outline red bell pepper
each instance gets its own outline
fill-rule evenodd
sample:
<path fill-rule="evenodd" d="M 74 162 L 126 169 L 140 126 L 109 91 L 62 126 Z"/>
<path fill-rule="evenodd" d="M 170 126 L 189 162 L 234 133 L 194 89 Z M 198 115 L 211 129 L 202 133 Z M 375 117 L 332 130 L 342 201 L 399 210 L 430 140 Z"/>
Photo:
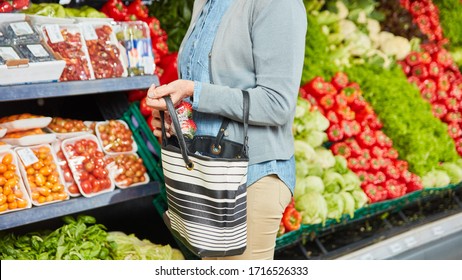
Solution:
<path fill-rule="evenodd" d="M 326 84 L 327 84 L 322 77 L 318 76 L 314 78 L 309 82 L 303 86 L 304 90 L 309 94 L 310 94 L 316 98 L 319 98 L 323 96 L 327 93 L 327 88 Z"/>
<path fill-rule="evenodd" d="M 437 96 L 434 90 L 423 89 L 421 92 L 421 94 L 422 98 L 431 104 L 437 100 Z"/>
<path fill-rule="evenodd" d="M 449 135 L 452 139 L 456 139 L 462 136 L 462 130 L 459 124 L 457 123 L 452 123 L 448 124 L 448 131 Z"/>
<path fill-rule="evenodd" d="M 369 202 L 372 203 L 377 202 L 383 200 L 383 196 L 382 191 L 378 189 L 378 188 L 375 184 L 371 183 L 367 183 L 363 188 L 364 193 L 366 194 L 369 199 Z"/>
<path fill-rule="evenodd" d="M 339 124 L 334 124 L 330 126 L 327 131 L 328 139 L 333 142 L 340 141 L 344 136 L 343 130 L 341 128 Z"/>
<path fill-rule="evenodd" d="M 462 121 L 462 113 L 460 112 L 448 112 L 444 117 L 444 121 L 447 123 L 461 123 Z"/>
<path fill-rule="evenodd" d="M 328 111 L 333 108 L 335 104 L 335 100 L 333 96 L 331 95 L 323 95 L 319 101 L 319 105 L 323 107 L 326 111 Z"/>
<path fill-rule="evenodd" d="M 383 153 L 384 158 L 393 159 L 391 160 L 397 159 L 399 155 L 398 156 L 398 151 L 396 149 L 392 148 L 388 148 L 384 153 L 384 155 Z"/>
<path fill-rule="evenodd" d="M 376 141 L 375 134 L 373 131 L 369 130 L 366 130 L 362 132 L 356 137 L 356 141 L 357 140 L 359 145 L 364 148 L 368 148 L 372 147 L 375 143 Z"/>
<path fill-rule="evenodd" d="M 147 90 L 143 89 L 144 90 L 137 89 L 135 90 L 131 90 L 127 93 L 128 97 L 128 101 L 131 102 L 138 100 L 140 100 L 147 96 Z"/>
<path fill-rule="evenodd" d="M 451 66 L 449 65 L 453 64 L 453 61 L 450 54 L 446 49 L 442 48 L 441 48 L 434 54 L 433 55 L 433 59 L 440 65 L 445 68 L 446 67 Z"/>
<path fill-rule="evenodd" d="M 335 156 L 336 155 L 340 155 L 346 158 L 349 158 L 351 155 L 351 148 L 344 142 L 339 142 L 332 145 L 331 149 Z"/>
<path fill-rule="evenodd" d="M 434 103 L 432 106 L 432 112 L 435 117 L 441 119 L 445 117 L 448 112 L 448 111 L 445 105 L 437 103 Z"/>
<path fill-rule="evenodd" d="M 341 72 L 337 72 L 332 78 L 331 81 L 332 85 L 338 90 L 340 90 L 344 88 L 348 85 L 349 81 L 348 82 L 348 77 L 345 73 Z"/>
<path fill-rule="evenodd" d="M 380 171 L 382 167 L 379 159 L 377 158 L 372 158 L 370 161 L 370 170 L 374 172 L 378 172 Z"/>
<path fill-rule="evenodd" d="M 334 111 L 328 111 L 326 115 L 326 118 L 329 120 L 330 124 L 334 124 L 339 123 L 339 119 L 337 115 Z"/>
<path fill-rule="evenodd" d="M 141 113 L 144 117 L 148 117 L 148 116 L 152 115 L 153 109 L 153 108 L 148 106 L 146 102 L 146 97 L 144 97 L 140 102 L 140 108 L 139 108 Z"/>
<path fill-rule="evenodd" d="M 395 180 L 399 179 L 400 175 L 400 171 L 395 167 L 397 166 L 392 165 L 388 165 L 385 170 L 385 174 L 388 178 L 395 179 Z"/>
<path fill-rule="evenodd" d="M 460 105 L 456 98 L 452 97 L 450 97 L 446 99 L 444 103 L 445 103 L 446 107 L 447 108 L 449 112 L 457 112 L 459 110 L 460 106 Z"/>
<path fill-rule="evenodd" d="M 7 1 L 4 1 L 0 2 L 0 13 L 8 13 L 13 11 L 14 9 L 11 3 Z"/>
<path fill-rule="evenodd" d="M 300 213 L 293 207 L 288 206 L 290 207 L 286 207 L 285 212 L 284 210 L 282 221 L 284 225 L 286 232 L 294 231 L 295 230 L 299 229 L 301 225 L 302 217 Z"/>
<path fill-rule="evenodd" d="M 380 185 L 386 182 L 387 179 L 385 174 L 381 171 L 377 171 L 375 175 L 375 180 L 373 182 L 374 184 L 379 185 Z"/>
<path fill-rule="evenodd" d="M 388 180 L 385 184 L 385 188 L 387 191 L 387 198 L 390 199 L 396 198 L 401 196 L 405 194 L 406 192 L 406 186 L 398 181 L 391 179 L 393 180 Z"/>
<path fill-rule="evenodd" d="M 143 20 L 149 17 L 149 11 L 146 5 L 145 6 L 141 0 L 133 0 L 127 7 L 127 13 L 133 15 L 135 15 L 138 19 Z"/>
<path fill-rule="evenodd" d="M 127 13 L 127 8 L 123 3 L 121 0 L 109 0 L 102 6 L 101 11 L 104 13 L 109 17 L 114 19 L 116 21 L 122 21 L 126 20 L 128 14 Z"/>
<path fill-rule="evenodd" d="M 345 140 L 345 144 L 346 142 L 350 148 L 351 152 L 351 155 L 357 157 L 355 156 L 360 156 L 362 152 L 362 150 L 357 141 L 353 138 L 350 138 Z"/>
<path fill-rule="evenodd" d="M 375 130 L 375 136 L 377 145 L 382 148 L 391 148 L 393 143 L 391 139 L 382 131 L 381 130 L 377 130 L 376 132 Z"/>
<path fill-rule="evenodd" d="M 419 64 L 414 66 L 413 66 L 411 70 L 411 75 L 418 78 L 422 80 L 428 77 L 428 71 L 424 64 Z"/>
<path fill-rule="evenodd" d="M 411 67 L 416 65 L 420 63 L 421 62 L 420 57 L 420 53 L 415 51 L 411 51 L 405 59 L 406 63 Z"/>
<path fill-rule="evenodd" d="M 443 71 L 441 67 L 434 61 L 432 61 L 428 66 L 428 72 L 429 76 L 435 78 L 439 77 L 442 73 Z"/>
<path fill-rule="evenodd" d="M 342 119 L 350 121 L 355 119 L 356 115 L 356 113 L 349 108 L 351 107 L 346 106 L 344 107 L 338 107 L 337 109 L 337 113 Z"/>

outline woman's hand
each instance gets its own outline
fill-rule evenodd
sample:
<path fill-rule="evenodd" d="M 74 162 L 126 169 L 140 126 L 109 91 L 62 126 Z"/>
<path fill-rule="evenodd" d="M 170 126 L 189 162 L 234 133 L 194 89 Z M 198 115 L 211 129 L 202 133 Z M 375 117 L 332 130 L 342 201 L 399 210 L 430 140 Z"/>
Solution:
<path fill-rule="evenodd" d="M 194 91 L 194 82 L 186 80 L 177 80 L 165 85 L 158 87 L 153 85 L 149 88 L 146 99 L 146 104 L 154 109 L 152 114 L 153 116 L 151 123 L 152 126 L 155 127 L 154 134 L 157 137 L 161 137 L 161 124 L 160 115 L 159 111 L 167 111 L 166 103 L 163 97 L 166 96 L 170 96 L 174 105 L 178 104 L 182 100 L 187 97 L 192 96 Z M 171 133 L 171 128 L 169 124 L 165 121 L 165 126 L 167 130 L 167 137 L 170 137 Z M 168 112 L 166 112 L 166 120 L 168 117 Z"/>
<path fill-rule="evenodd" d="M 147 105 L 151 107 L 156 110 L 161 110 L 166 111 L 167 109 L 165 101 L 163 98 L 165 96 L 170 96 L 174 105 L 176 105 L 185 98 L 193 96 L 194 90 L 194 82 L 187 80 L 177 80 L 168 84 L 157 87 L 153 84 L 149 89 L 147 95 Z"/>

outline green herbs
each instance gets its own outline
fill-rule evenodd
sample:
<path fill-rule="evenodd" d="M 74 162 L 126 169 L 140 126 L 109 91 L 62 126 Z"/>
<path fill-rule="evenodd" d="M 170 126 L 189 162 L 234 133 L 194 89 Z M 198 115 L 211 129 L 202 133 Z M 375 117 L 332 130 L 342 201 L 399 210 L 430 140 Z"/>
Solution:
<path fill-rule="evenodd" d="M 370 103 L 383 123 L 383 130 L 393 141 L 393 147 L 397 149 L 399 153 L 409 164 L 409 170 L 421 176 L 429 172 L 441 162 L 450 162 L 458 158 L 453 140 L 449 136 L 447 132 L 447 126 L 433 116 L 429 103 L 422 99 L 417 88 L 408 82 L 400 68 L 396 67 L 389 70 L 367 64 L 356 66 L 346 70 L 351 80 L 360 84 L 362 89 L 364 98 Z"/>
<path fill-rule="evenodd" d="M 62 218 L 66 224 L 52 232 L 47 231 L 27 233 L 21 236 L 17 236 L 11 233 L 0 237 L 0 259 L 4 260 L 8 259 L 17 260 L 98 260 L 96 259 L 108 260 L 113 259 L 113 255 L 115 243 L 108 241 L 106 229 L 102 224 L 96 224 L 94 217 L 81 215 L 76 220 L 69 216 Z"/>

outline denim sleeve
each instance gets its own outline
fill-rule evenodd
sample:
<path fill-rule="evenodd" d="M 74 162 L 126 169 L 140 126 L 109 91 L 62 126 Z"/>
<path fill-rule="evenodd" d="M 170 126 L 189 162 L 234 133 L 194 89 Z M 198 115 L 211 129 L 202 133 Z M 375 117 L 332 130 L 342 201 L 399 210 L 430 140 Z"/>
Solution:
<path fill-rule="evenodd" d="M 202 83 L 197 81 L 194 81 L 194 89 L 192 106 L 193 110 L 197 110 L 199 102 L 201 92 L 202 88 Z"/>

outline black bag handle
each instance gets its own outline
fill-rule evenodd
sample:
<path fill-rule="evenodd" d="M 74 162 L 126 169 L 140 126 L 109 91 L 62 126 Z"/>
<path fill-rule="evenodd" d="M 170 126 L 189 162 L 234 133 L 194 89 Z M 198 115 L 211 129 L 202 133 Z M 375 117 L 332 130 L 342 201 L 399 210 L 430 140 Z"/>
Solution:
<path fill-rule="evenodd" d="M 187 169 L 192 170 L 194 166 L 193 162 L 189 159 L 187 146 L 181 128 L 173 103 L 170 96 L 163 96 L 164 100 L 166 101 L 167 109 L 171 117 L 174 128 L 177 135 L 178 140 L 180 147 L 181 153 Z M 243 114 L 244 136 L 243 147 L 242 154 L 248 157 L 248 129 L 250 100 L 249 93 L 243 89 Z M 164 122 L 164 111 L 160 111 L 161 122 L 162 136 L 163 143 L 167 143 L 167 137 L 166 130 Z M 219 143 L 223 137 L 224 131 L 229 123 L 229 119 L 225 119 L 223 122 L 217 137 L 218 148 Z"/>

